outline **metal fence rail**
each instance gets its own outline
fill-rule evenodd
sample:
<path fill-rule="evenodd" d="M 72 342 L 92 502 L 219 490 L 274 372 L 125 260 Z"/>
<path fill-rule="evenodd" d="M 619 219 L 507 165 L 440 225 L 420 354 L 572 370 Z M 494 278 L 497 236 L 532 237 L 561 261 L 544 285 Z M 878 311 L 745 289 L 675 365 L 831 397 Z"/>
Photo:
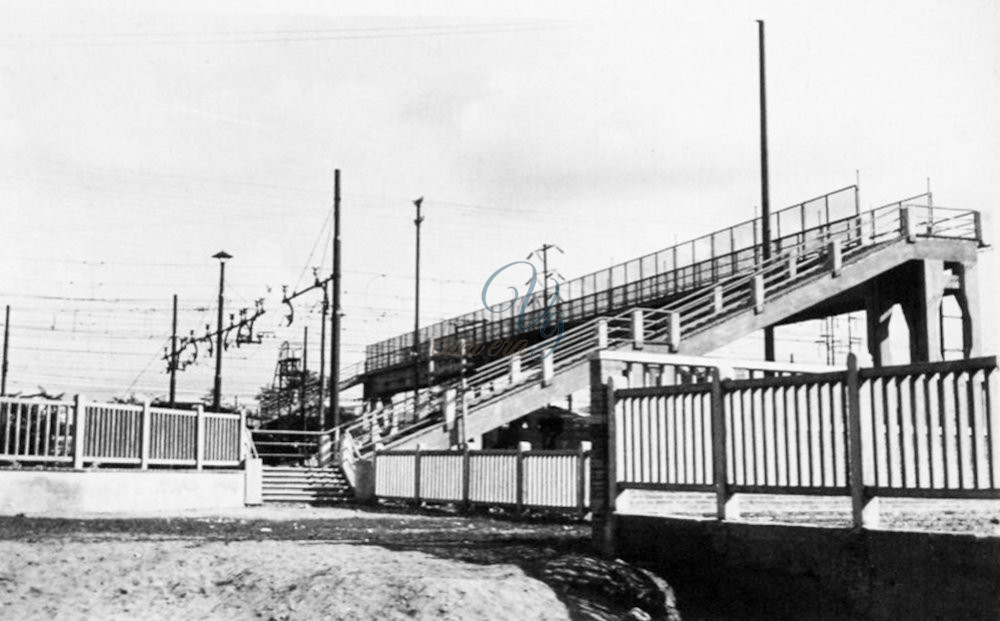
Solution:
<path fill-rule="evenodd" d="M 399 499 L 417 502 L 440 502 L 459 503 L 466 507 L 473 505 L 506 506 L 521 508 L 572 510 L 583 512 L 589 504 L 589 451 L 548 451 L 486 450 L 480 451 L 413 451 L 378 451 L 374 457 L 376 498 Z"/>
<path fill-rule="evenodd" d="M 851 495 L 859 525 L 865 505 L 878 496 L 901 496 L 917 498 L 1000 498 L 1000 433 L 996 413 L 998 374 L 996 357 L 859 370 L 852 354 L 846 371 L 806 375 L 720 381 L 717 370 L 708 383 L 619 389 L 607 387 L 611 415 L 608 438 L 615 456 L 610 483 L 613 490 L 640 489 L 716 492 L 721 513 L 734 493 Z"/>
<path fill-rule="evenodd" d="M 242 435 L 245 424 L 242 415 L 156 408 L 145 405 L 86 403 L 77 398 L 73 402 L 0 397 L 0 463 L 63 463 L 77 468 L 97 464 L 146 467 L 155 466 L 238 466 L 242 462 L 244 447 Z"/>

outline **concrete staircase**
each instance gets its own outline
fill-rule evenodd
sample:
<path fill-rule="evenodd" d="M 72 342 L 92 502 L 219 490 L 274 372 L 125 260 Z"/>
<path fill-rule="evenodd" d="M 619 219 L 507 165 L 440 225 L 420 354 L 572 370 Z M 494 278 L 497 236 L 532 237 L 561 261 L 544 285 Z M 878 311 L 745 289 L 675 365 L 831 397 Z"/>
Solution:
<path fill-rule="evenodd" d="M 337 467 L 307 467 L 263 466 L 263 502 L 268 503 L 286 503 L 331 504 L 354 500 L 354 493 L 341 469 Z"/>

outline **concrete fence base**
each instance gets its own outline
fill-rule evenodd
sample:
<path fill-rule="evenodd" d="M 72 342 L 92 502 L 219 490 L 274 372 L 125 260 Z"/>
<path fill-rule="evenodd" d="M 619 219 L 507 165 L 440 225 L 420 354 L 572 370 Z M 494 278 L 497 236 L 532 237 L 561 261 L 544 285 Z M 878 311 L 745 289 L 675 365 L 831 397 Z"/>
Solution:
<path fill-rule="evenodd" d="M 678 590 L 682 612 L 685 597 L 710 603 L 713 608 L 724 609 L 738 618 L 783 619 L 964 620 L 1000 618 L 1000 538 L 958 534 L 857 530 L 668 519 L 657 517 L 617 515 L 612 520 L 615 540 L 611 552 L 629 561 L 640 562 L 655 569 Z"/>

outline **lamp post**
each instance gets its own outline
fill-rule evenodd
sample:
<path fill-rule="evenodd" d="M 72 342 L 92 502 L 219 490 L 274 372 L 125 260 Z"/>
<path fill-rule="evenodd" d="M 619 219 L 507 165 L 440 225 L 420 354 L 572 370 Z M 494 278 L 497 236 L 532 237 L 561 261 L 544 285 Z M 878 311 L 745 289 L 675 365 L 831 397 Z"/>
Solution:
<path fill-rule="evenodd" d="M 221 405 L 222 358 L 223 348 L 222 328 L 224 308 L 224 287 L 225 261 L 233 257 L 223 250 L 213 255 L 213 258 L 218 259 L 220 268 L 218 300 L 217 330 L 216 337 L 216 362 L 213 397 L 213 411 L 219 412 Z"/>
<path fill-rule="evenodd" d="M 412 356 L 413 360 L 414 405 L 413 422 L 417 420 L 419 413 L 420 346 L 419 341 L 419 315 L 420 293 L 420 226 L 423 221 L 421 210 L 423 196 L 413 201 L 416 208 L 416 217 L 414 221 L 416 230 L 415 275 L 415 296 L 414 323 Z"/>

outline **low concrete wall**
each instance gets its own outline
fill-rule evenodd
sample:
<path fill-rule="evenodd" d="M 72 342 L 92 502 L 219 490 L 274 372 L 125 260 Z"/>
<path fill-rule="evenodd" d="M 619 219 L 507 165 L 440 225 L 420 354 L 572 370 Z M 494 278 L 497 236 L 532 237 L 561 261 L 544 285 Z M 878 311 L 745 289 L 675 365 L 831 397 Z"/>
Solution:
<path fill-rule="evenodd" d="M 617 556 L 646 565 L 661 573 L 678 591 L 681 611 L 686 597 L 741 619 L 924 619 L 945 620 L 1000 619 L 1000 539 L 969 535 L 880 531 L 857 531 L 776 525 L 759 525 L 618 515 L 614 520 Z"/>
<path fill-rule="evenodd" d="M 103 470 L 81 471 L 29 470 L 0 470 L 0 514 L 62 515 L 80 513 L 158 511 L 243 507 L 245 502 L 245 475 L 243 470 Z"/>

